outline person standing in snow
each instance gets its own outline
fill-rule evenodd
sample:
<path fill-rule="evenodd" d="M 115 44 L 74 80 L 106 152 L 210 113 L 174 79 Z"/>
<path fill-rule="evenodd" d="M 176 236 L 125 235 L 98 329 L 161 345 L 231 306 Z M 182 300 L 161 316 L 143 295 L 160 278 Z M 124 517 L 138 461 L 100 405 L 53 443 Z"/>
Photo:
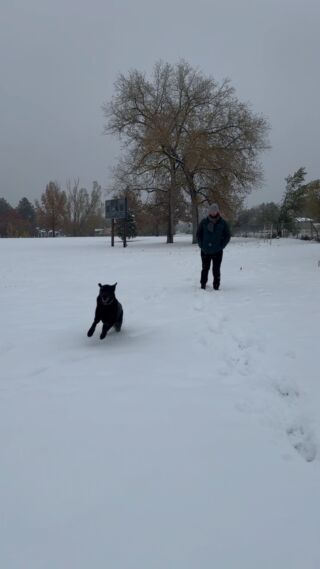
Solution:
<path fill-rule="evenodd" d="M 229 227 L 227 223 L 221 216 L 218 204 L 213 203 L 209 208 L 207 217 L 200 222 L 197 232 L 197 236 L 198 244 L 201 250 L 202 269 L 200 282 L 201 284 L 201 289 L 206 289 L 206 286 L 211 263 L 212 261 L 213 283 L 214 290 L 218 290 L 220 285 L 220 268 L 223 256 L 223 250 L 229 242 L 231 236 Z"/>

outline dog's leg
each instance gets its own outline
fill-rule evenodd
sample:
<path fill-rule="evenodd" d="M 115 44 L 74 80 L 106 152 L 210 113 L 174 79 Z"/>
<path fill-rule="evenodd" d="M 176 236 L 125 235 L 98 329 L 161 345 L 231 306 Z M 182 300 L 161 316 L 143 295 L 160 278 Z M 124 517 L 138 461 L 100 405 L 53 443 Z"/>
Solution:
<path fill-rule="evenodd" d="M 108 329 L 107 324 L 104 323 L 102 329 L 102 333 L 101 331 L 100 338 L 101 340 L 105 338 L 107 334 Z"/>
<path fill-rule="evenodd" d="M 102 331 L 100 335 L 100 338 L 101 340 L 105 338 L 107 334 L 107 332 L 111 329 L 113 324 L 111 324 L 107 322 L 105 322 L 102 327 Z"/>
<path fill-rule="evenodd" d="M 121 330 L 122 325 L 123 321 L 123 311 L 122 309 L 119 315 L 115 324 L 115 328 L 116 332 L 120 332 Z"/>
<path fill-rule="evenodd" d="M 95 310 L 94 319 L 93 323 L 87 333 L 87 336 L 90 337 L 94 334 L 96 326 L 101 320 L 101 310 L 99 302 L 99 298 L 97 298 L 97 305 Z"/>
<path fill-rule="evenodd" d="M 88 337 L 91 337 L 94 333 L 96 326 L 96 325 L 94 322 L 88 331 L 87 334 Z"/>
<path fill-rule="evenodd" d="M 97 323 L 98 324 L 100 320 L 101 319 L 97 320 L 95 319 L 93 323 L 87 333 L 87 336 L 90 337 L 94 334 Z"/>

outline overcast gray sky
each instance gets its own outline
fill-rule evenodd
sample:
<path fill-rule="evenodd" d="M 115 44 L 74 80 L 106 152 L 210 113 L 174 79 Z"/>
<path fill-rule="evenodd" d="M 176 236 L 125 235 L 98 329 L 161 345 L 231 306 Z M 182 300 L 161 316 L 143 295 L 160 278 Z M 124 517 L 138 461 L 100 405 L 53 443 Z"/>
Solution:
<path fill-rule="evenodd" d="M 111 184 L 109 168 L 115 163 L 119 150 L 115 140 L 102 134 L 104 120 L 100 106 L 111 98 L 117 74 L 136 68 L 149 74 L 158 59 L 174 63 L 182 58 L 218 80 L 229 77 L 239 99 L 251 103 L 253 111 L 264 114 L 271 123 L 270 141 L 273 149 L 261 156 L 265 174 L 265 186 L 251 195 L 247 204 L 252 205 L 266 201 L 280 201 L 284 188 L 284 178 L 301 166 L 307 167 L 307 181 L 320 177 L 320 114 L 319 107 L 320 85 L 320 43 L 319 38 L 320 0 L 145 0 L 0 0 L 0 197 L 6 198 L 14 207 L 24 195 L 31 200 L 39 198 L 49 180 L 57 180 L 64 188 L 67 179 L 80 178 L 81 185 L 90 189 L 94 179 L 105 188 Z"/>

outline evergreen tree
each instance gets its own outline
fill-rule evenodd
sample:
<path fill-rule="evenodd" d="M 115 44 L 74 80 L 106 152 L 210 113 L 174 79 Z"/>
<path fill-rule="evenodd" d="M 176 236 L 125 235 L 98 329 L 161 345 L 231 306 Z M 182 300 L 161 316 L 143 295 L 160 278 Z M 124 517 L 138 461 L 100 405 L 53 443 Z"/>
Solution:
<path fill-rule="evenodd" d="M 126 233 L 126 238 L 129 239 L 133 238 L 137 236 L 137 231 L 135 218 L 134 214 L 128 211 L 126 219 L 120 219 L 116 220 L 116 233 L 119 238 L 123 241 L 124 241 L 124 237 Z"/>
<path fill-rule="evenodd" d="M 320 222 L 320 180 L 318 179 L 310 182 L 303 187 L 304 191 L 304 212 L 306 217 L 310 217 L 316 222 Z"/>
<path fill-rule="evenodd" d="M 5 237 L 9 236 L 9 223 L 10 215 L 13 210 L 11 206 L 4 198 L 0 198 L 0 235 L 1 237 Z"/>
<path fill-rule="evenodd" d="M 286 183 L 286 187 L 280 210 L 279 222 L 280 228 L 286 229 L 293 233 L 295 229 L 295 225 L 294 221 L 297 216 L 301 215 L 303 209 L 304 195 L 305 193 L 303 184 L 306 174 L 306 170 L 304 167 L 300 167 L 293 175 L 290 175 L 285 179 Z"/>
<path fill-rule="evenodd" d="M 21 218 L 33 225 L 35 222 L 36 215 L 34 207 L 26 197 L 23 197 L 19 202 L 19 203 L 16 209 L 17 212 Z"/>
<path fill-rule="evenodd" d="M 4 215 L 8 213 L 11 209 L 12 211 L 12 207 L 4 198 L 0 198 L 0 215 Z"/>

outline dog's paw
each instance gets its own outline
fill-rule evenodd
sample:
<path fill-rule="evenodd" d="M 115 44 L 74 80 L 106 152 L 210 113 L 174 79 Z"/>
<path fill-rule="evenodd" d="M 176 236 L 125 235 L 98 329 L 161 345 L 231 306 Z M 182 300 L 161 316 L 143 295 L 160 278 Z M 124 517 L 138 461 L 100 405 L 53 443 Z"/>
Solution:
<path fill-rule="evenodd" d="M 87 336 L 90 337 L 93 335 L 94 331 L 94 329 L 90 328 L 87 333 Z"/>

